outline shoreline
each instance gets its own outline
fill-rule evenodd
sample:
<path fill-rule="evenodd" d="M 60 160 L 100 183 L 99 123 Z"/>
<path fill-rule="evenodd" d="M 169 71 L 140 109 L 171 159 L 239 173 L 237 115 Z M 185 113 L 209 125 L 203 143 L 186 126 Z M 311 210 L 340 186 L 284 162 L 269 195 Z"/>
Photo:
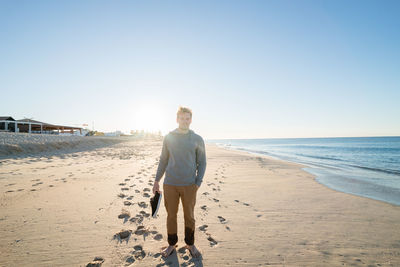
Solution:
<path fill-rule="evenodd" d="M 105 259 L 103 266 L 154 266 L 158 265 L 187 266 L 263 266 L 267 265 L 284 266 L 340 266 L 345 265 L 398 266 L 400 262 L 400 208 L 384 203 L 335 191 L 316 182 L 313 176 L 301 169 L 302 165 L 250 154 L 246 152 L 229 150 L 206 144 L 208 164 L 206 174 L 197 195 L 197 202 L 195 210 L 196 226 L 195 237 L 196 245 L 203 254 L 202 259 L 193 259 L 183 247 L 184 226 L 181 206 L 178 215 L 178 251 L 166 259 L 160 258 L 160 249 L 167 244 L 165 207 L 160 207 L 158 218 L 150 217 L 149 199 L 161 149 L 162 141 L 138 140 L 116 144 L 108 147 L 47 158 L 18 158 L 1 165 L 0 181 L 2 213 L 0 217 L 0 266 L 63 266 L 67 265 L 84 266 L 96 257 Z M 127 230 L 128 237 L 120 239 L 115 235 L 122 230 Z"/>
<path fill-rule="evenodd" d="M 210 145 L 214 145 L 222 149 L 234 151 L 243 152 L 258 156 L 262 156 L 273 159 L 296 164 L 303 166 L 303 170 L 309 173 L 315 177 L 315 181 L 328 188 L 335 191 L 369 199 L 378 201 L 400 207 L 400 193 L 398 189 L 390 187 L 387 187 L 383 185 L 379 185 L 381 193 L 377 192 L 377 188 L 373 189 L 373 185 L 365 181 L 360 180 L 356 180 L 348 177 L 342 177 L 338 175 L 332 175 L 323 174 L 324 170 L 303 162 L 297 162 L 293 160 L 282 158 L 278 156 L 268 155 L 261 152 L 256 152 L 245 149 L 228 147 L 224 145 L 219 145 L 215 143 L 209 143 Z M 349 181 L 353 181 L 354 184 L 365 184 L 366 186 L 365 190 L 369 190 L 372 192 L 357 192 L 356 188 L 353 189 L 354 192 L 344 189 L 345 185 L 352 187 Z M 343 180 L 349 183 L 340 187 L 332 183 L 331 180 L 326 178 L 330 176 L 333 177 L 332 180 Z"/>

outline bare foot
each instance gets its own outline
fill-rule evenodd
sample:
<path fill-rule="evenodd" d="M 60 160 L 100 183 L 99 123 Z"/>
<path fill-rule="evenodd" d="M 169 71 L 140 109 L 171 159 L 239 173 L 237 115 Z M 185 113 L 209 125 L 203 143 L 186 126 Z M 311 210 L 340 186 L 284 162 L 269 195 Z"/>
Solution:
<path fill-rule="evenodd" d="M 186 245 L 186 247 L 189 251 L 192 257 L 197 258 L 201 256 L 201 254 L 194 245 L 188 246 L 190 245 Z"/>
<path fill-rule="evenodd" d="M 162 251 L 161 254 L 164 258 L 166 258 L 172 254 L 173 252 L 174 250 L 175 252 L 176 245 L 174 246 L 169 246 Z"/>

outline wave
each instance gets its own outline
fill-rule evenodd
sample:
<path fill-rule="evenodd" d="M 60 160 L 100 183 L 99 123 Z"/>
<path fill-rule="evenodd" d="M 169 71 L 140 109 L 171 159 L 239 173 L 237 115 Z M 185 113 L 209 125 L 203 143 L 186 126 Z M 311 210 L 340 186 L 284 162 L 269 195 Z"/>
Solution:
<path fill-rule="evenodd" d="M 293 155 L 295 155 L 305 157 L 317 159 L 330 160 L 338 161 L 342 161 L 344 160 L 332 157 L 317 156 L 304 154 L 297 153 Z"/>
<path fill-rule="evenodd" d="M 348 166 L 349 166 L 361 169 L 373 171 L 385 173 L 390 174 L 400 175 L 400 171 L 387 169 L 375 168 L 368 167 L 362 166 L 360 166 L 348 164 Z"/>
<path fill-rule="evenodd" d="M 332 157 L 328 157 L 305 154 L 299 153 L 282 152 L 284 151 L 278 152 L 270 152 L 262 150 L 251 149 L 240 147 L 231 147 L 238 150 L 239 150 L 269 155 L 277 157 L 294 158 L 300 157 L 307 158 L 316 159 L 329 160 L 338 161 L 342 161 L 344 160 Z M 312 161 L 311 161 L 308 163 L 316 163 Z"/>

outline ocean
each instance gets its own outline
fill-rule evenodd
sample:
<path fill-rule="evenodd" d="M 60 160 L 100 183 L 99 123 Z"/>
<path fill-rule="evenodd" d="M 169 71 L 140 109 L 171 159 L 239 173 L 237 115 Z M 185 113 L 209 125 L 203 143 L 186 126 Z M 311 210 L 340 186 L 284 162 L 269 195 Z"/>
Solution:
<path fill-rule="evenodd" d="M 303 169 L 316 176 L 316 181 L 334 190 L 382 201 L 396 205 L 400 205 L 400 137 L 345 137 L 341 138 L 299 138 L 277 139 L 239 139 L 207 140 L 208 143 L 212 143 L 226 148 L 245 151 L 258 154 L 262 154 L 288 161 L 299 163 L 307 166 Z"/>

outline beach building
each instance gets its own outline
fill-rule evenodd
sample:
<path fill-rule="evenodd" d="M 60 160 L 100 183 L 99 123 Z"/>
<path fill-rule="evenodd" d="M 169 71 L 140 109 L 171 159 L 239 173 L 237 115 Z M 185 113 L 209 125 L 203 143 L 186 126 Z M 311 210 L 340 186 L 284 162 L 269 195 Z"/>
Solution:
<path fill-rule="evenodd" d="M 10 116 L 0 116 L 0 130 L 10 131 L 14 132 L 15 130 L 15 119 L 14 119 Z"/>
<path fill-rule="evenodd" d="M 73 134 L 79 130 L 79 135 L 82 135 L 82 127 L 78 127 L 61 125 L 56 125 L 34 120 L 30 119 L 26 119 L 16 120 L 9 116 L 0 116 L 0 130 L 4 131 L 15 132 L 37 133 L 56 134 L 62 134 L 66 133 Z"/>

